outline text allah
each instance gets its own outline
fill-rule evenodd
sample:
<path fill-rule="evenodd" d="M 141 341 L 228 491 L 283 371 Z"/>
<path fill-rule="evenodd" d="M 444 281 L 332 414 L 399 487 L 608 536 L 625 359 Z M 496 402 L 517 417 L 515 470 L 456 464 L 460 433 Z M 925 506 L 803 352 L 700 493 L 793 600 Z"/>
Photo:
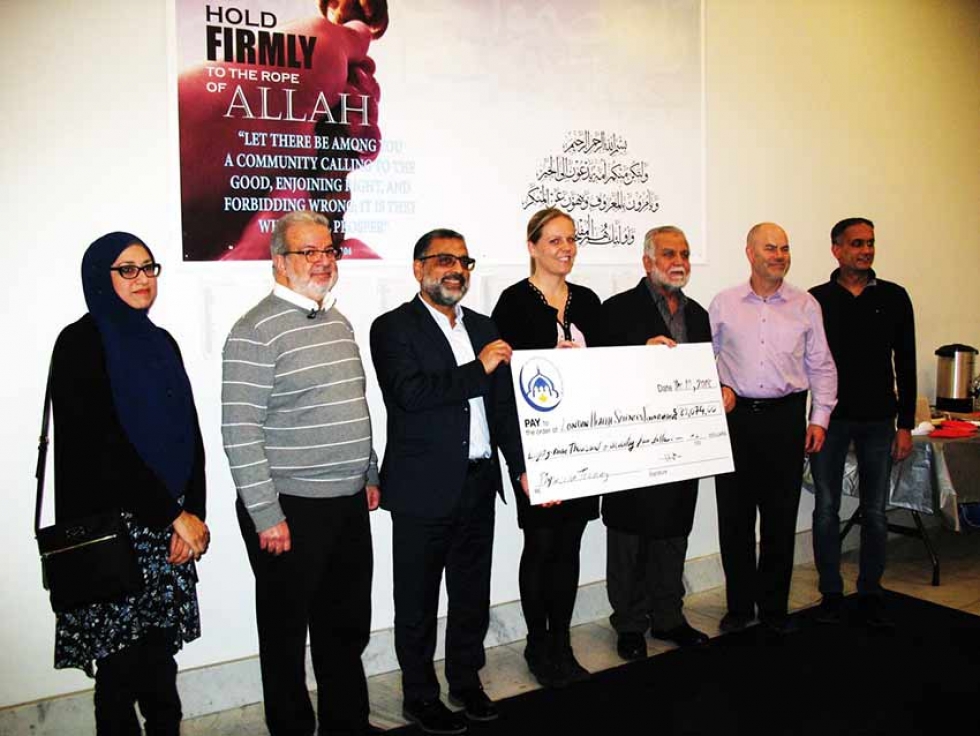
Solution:
<path fill-rule="evenodd" d="M 340 93 L 338 107 L 339 119 L 334 117 L 323 91 L 319 92 L 312 110 L 308 113 L 294 111 L 293 99 L 295 90 L 288 88 L 280 89 L 281 96 L 269 87 L 257 87 L 258 98 L 250 101 L 240 85 L 236 85 L 224 117 L 265 120 L 276 120 L 290 122 L 317 121 L 322 119 L 329 123 L 348 125 L 350 114 L 360 114 L 360 126 L 368 126 L 368 108 L 369 96 Z M 282 105 L 277 105 L 270 98 L 270 90 L 278 98 Z M 360 106 L 352 105 L 351 97 L 360 100 Z"/>

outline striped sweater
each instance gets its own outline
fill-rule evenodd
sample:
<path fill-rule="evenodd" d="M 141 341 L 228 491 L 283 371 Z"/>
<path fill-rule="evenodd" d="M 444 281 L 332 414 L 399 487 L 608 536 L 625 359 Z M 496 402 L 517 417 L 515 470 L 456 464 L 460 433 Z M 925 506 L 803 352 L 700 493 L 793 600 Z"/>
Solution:
<path fill-rule="evenodd" d="M 350 323 L 332 304 L 316 312 L 299 305 L 306 299 L 277 285 L 276 290 L 238 320 L 229 335 L 223 350 L 222 421 L 223 443 L 237 491 L 259 532 L 285 519 L 277 494 L 311 497 L 334 497 L 351 495 L 378 483 L 377 459 L 372 447 L 371 423 L 365 395 L 365 374 Z"/>

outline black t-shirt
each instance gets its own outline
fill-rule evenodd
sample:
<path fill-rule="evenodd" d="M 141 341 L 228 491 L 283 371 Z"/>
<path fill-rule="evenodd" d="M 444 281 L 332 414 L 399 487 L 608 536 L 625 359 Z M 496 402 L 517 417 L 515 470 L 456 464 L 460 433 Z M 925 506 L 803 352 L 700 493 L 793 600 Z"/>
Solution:
<path fill-rule="evenodd" d="M 858 297 L 837 283 L 838 270 L 834 270 L 828 282 L 811 288 L 810 292 L 821 305 L 827 339 L 837 367 L 838 379 L 837 404 L 831 418 L 863 421 L 886 420 L 896 416 L 898 428 L 911 429 L 914 425 L 916 390 L 916 363 L 913 307 L 906 290 L 897 284 L 876 278 L 872 270 L 869 283 Z"/>

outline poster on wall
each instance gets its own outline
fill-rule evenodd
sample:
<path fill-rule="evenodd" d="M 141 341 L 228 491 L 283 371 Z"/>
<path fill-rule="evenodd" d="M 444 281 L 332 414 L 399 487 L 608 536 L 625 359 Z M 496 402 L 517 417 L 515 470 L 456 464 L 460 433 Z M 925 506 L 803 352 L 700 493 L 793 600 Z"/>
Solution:
<path fill-rule="evenodd" d="M 456 0 L 175 0 L 178 71 L 179 166 L 183 256 L 186 261 L 265 260 L 274 220 L 294 209 L 310 209 L 328 215 L 346 259 L 404 259 L 420 234 L 435 227 L 451 227 L 465 234 L 471 252 L 484 263 L 520 263 L 526 256 L 524 231 L 529 216 L 542 207 L 560 207 L 576 219 L 580 264 L 636 264 L 648 228 L 673 223 L 688 232 L 694 262 L 704 262 L 702 11 L 700 0 L 586 0 L 467 2 Z"/>

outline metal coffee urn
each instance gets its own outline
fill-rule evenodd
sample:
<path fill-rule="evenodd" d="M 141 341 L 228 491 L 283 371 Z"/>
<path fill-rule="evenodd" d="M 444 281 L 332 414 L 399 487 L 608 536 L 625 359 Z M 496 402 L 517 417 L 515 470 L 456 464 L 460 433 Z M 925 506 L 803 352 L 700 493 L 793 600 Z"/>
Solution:
<path fill-rule="evenodd" d="M 972 387 L 975 357 L 979 351 L 971 346 L 957 344 L 940 346 L 934 353 L 938 356 L 936 394 L 936 410 L 960 413 L 969 413 L 973 410 Z"/>

